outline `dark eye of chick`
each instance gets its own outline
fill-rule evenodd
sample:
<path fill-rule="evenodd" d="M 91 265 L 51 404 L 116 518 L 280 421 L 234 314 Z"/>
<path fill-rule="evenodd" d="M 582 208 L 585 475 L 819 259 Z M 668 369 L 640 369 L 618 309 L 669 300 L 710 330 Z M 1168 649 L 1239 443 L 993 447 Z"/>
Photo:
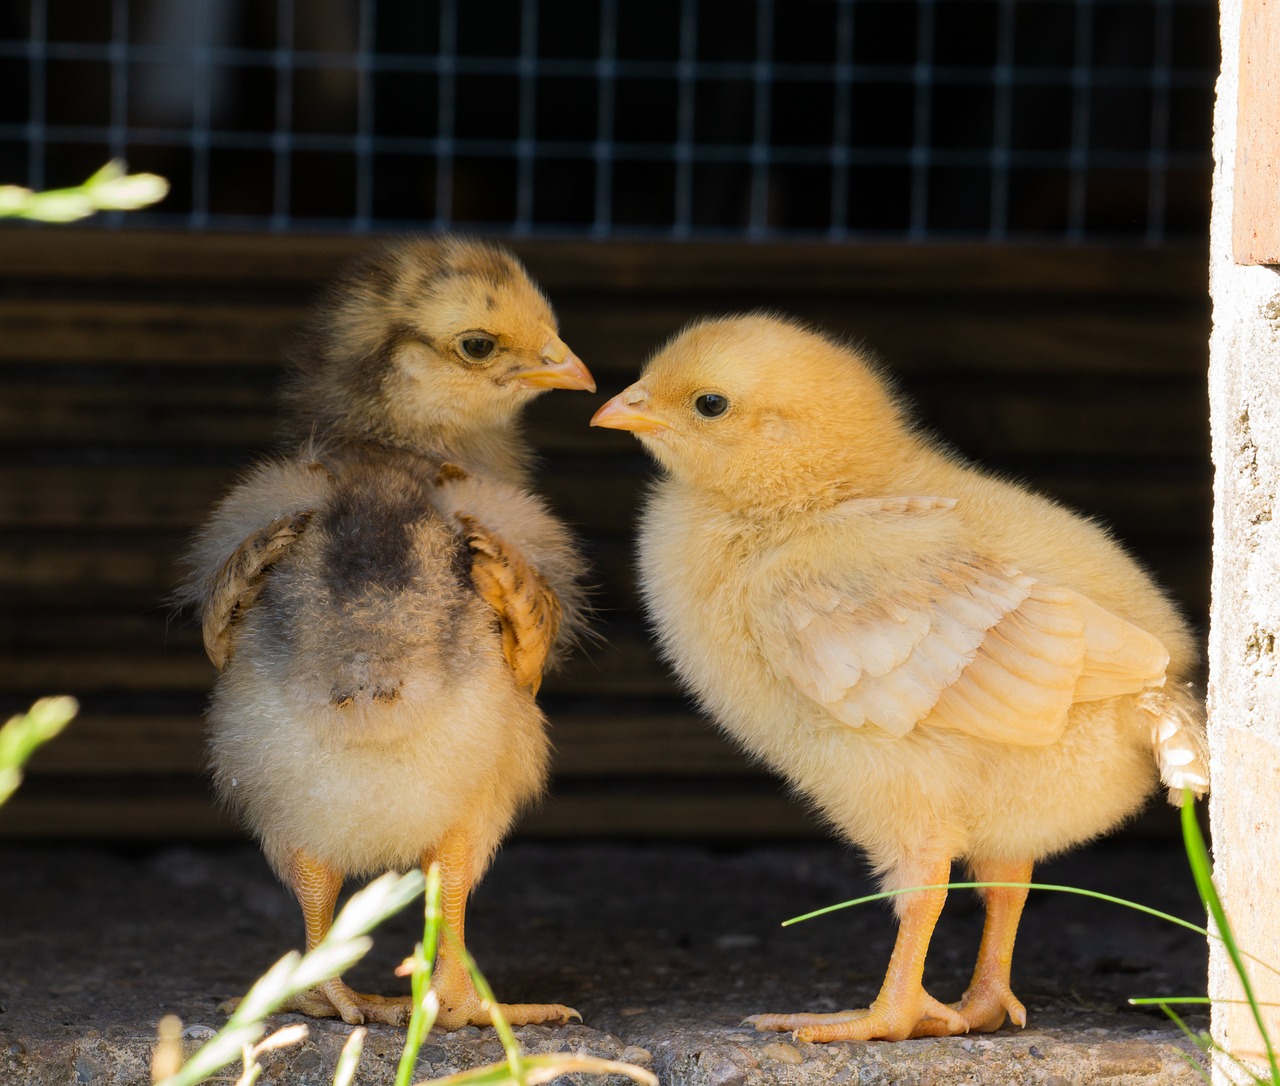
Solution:
<path fill-rule="evenodd" d="M 462 352 L 467 358 L 477 361 L 482 361 L 491 356 L 496 346 L 496 342 L 492 337 L 484 336 L 469 336 L 461 341 L 460 345 Z"/>
<path fill-rule="evenodd" d="M 722 395 L 714 393 L 708 393 L 699 396 L 695 401 L 695 408 L 701 416 L 708 418 L 714 418 L 723 414 L 729 406 L 728 398 Z"/>

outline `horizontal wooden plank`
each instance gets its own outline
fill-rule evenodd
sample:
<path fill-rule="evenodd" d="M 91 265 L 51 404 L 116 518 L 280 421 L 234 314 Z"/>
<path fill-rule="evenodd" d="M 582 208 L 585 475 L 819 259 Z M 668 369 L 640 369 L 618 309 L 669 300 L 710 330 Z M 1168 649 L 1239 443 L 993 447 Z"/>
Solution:
<path fill-rule="evenodd" d="M 761 773 L 704 719 L 684 710 L 635 714 L 621 710 L 557 709 L 554 704 L 547 707 L 555 750 L 553 770 L 558 779 L 629 775 L 724 778 L 757 776 Z M 83 712 L 62 735 L 39 750 L 28 766 L 29 780 L 65 776 L 198 776 L 205 767 L 205 724 L 196 713 L 108 714 Z"/>
<path fill-rule="evenodd" d="M 538 241 L 515 246 L 556 303 L 563 333 L 598 375 L 597 396 L 543 396 L 530 411 L 530 434 L 544 460 L 543 487 L 558 510 L 578 527 L 594 557 L 606 644 L 585 650 L 543 689 L 556 749 L 556 795 L 521 827 L 534 835 L 690 836 L 734 841 L 816 833 L 806 813 L 690 709 L 658 660 L 636 609 L 631 552 L 635 509 L 652 467 L 629 436 L 587 429 L 592 410 L 633 378 L 653 348 L 696 315 L 769 306 L 865 342 L 883 355 L 928 422 L 962 451 L 1027 478 L 1086 512 L 1100 514 L 1161 572 L 1196 616 L 1207 608 L 1209 496 L 1203 385 L 1208 327 L 1205 255 L 1199 250 L 949 246 L 594 244 Z M 81 694 L 85 712 L 64 736 L 36 756 L 26 785 L 0 815 L 0 836 L 229 840 L 236 831 L 213 808 L 200 772 L 203 745 L 199 709 L 213 677 L 192 623 L 170 622 L 163 606 L 185 536 L 275 431 L 274 389 L 318 285 L 377 239 L 135 233 L 92 229 L 0 231 L 0 645 L 0 698 L 11 704 L 60 689 Z"/>
<path fill-rule="evenodd" d="M 44 629 L 55 635 L 16 639 L 12 648 L 0 655 L 0 691 L 25 694 L 68 693 L 83 697 L 92 694 L 162 690 L 167 693 L 200 694 L 211 688 L 215 673 L 205 656 L 197 631 L 188 625 L 167 625 L 163 612 L 156 611 L 149 621 L 143 617 L 114 621 L 107 617 L 97 625 L 97 636 L 58 635 L 58 626 L 46 624 Z M 547 676 L 543 688 L 544 698 L 568 695 L 575 697 L 675 697 L 677 691 L 638 620 L 611 623 L 604 629 L 605 639 L 574 654 L 562 669 Z M 63 620 L 64 630 L 81 622 L 74 614 Z M 93 632 L 91 621 L 85 621 L 87 635 Z"/>
<path fill-rule="evenodd" d="M 197 526 L 234 479 L 225 468 L 165 468 L 106 467 L 90 470 L 72 467 L 5 467 L 0 467 L 0 530 L 81 530 L 186 532 Z M 1203 478 L 1141 476 L 1137 474 L 1107 478 L 1055 478 L 1038 485 L 1070 506 L 1091 515 L 1105 514 L 1123 538 L 1136 539 L 1157 534 L 1202 536 L 1210 515 L 1211 495 L 1206 468 Z M 630 536 L 645 478 L 593 480 L 587 463 L 581 477 L 562 472 L 542 478 L 541 487 L 559 514 L 588 534 L 596 530 Z M 1118 470 L 1132 473 L 1134 466 L 1129 463 Z"/>
<path fill-rule="evenodd" d="M 22 787 L 0 811 L 0 840 L 44 840 L 73 839 L 90 841 L 151 840 L 225 841 L 240 839 L 243 835 L 229 815 L 217 807 L 201 782 L 191 781 L 189 795 L 86 796 L 72 791 L 36 793 L 34 787 Z"/>
<path fill-rule="evenodd" d="M 68 693 L 84 698 L 95 696 L 138 697 L 157 691 L 168 695 L 201 696 L 211 688 L 215 673 L 203 654 L 198 633 L 190 624 L 170 624 L 159 609 L 148 615 L 54 615 L 26 624 L 16 611 L 5 612 L 1 626 L 11 647 L 0 656 L 0 690 L 14 698 L 30 698 L 53 693 Z M 655 645 L 638 615 L 611 615 L 596 625 L 604 640 L 575 652 L 560 671 L 548 675 L 542 691 L 548 705 L 558 699 L 673 699 L 681 696 L 677 686 L 657 654 Z M 1204 584 L 1191 586 L 1182 602 L 1194 618 L 1201 619 L 1207 596 Z"/>
<path fill-rule="evenodd" d="M 158 625 L 153 628 L 154 640 L 150 646 L 140 643 L 122 644 L 121 637 L 105 645 L 87 646 L 72 644 L 33 646 L 24 638 L 0 656 L 0 691 L 33 696 L 49 693 L 69 693 L 80 697 L 101 693 L 142 693 L 155 690 L 170 693 L 199 693 L 210 689 L 215 675 L 202 650 L 188 643 L 185 647 L 167 645 L 165 631 Z M 678 694 L 664 667 L 657 662 L 651 643 L 637 628 L 627 631 L 612 627 L 609 640 L 571 658 L 562 670 L 547 677 L 543 689 L 547 695 L 630 697 L 673 697 Z M 183 631 L 181 641 L 190 642 L 191 635 Z"/>
<path fill-rule="evenodd" d="M 934 429 L 954 444 L 984 456 L 1096 456 L 1208 458 L 1208 418 L 1200 374 L 1183 380 L 1172 374 L 1161 381 L 1110 378 L 1102 395 L 1096 381 L 1051 379 L 1038 372 L 997 379 L 990 374 L 953 377 L 919 377 L 907 386 Z M 162 366 L 118 380 L 89 384 L 79 381 L 6 381 L 0 372 L 0 443 L 26 456 L 81 457 L 88 465 L 105 454 L 145 456 L 177 467 L 197 456 L 206 460 L 211 446 L 224 448 L 228 463 L 246 463 L 254 451 L 274 445 L 279 423 L 273 380 L 241 384 L 210 366 L 197 382 L 176 383 Z M 606 396 L 543 396 L 529 413 L 529 436 L 540 454 L 632 459 L 617 466 L 626 472 L 646 463 L 630 435 L 588 427 L 590 416 Z"/>
<path fill-rule="evenodd" d="M 514 836 L 552 838 L 584 836 L 631 839 L 710 839 L 739 842 L 830 836 L 799 803 L 781 794 L 781 789 L 737 795 L 676 793 L 660 788 L 612 788 L 592 793 L 555 794 L 516 825 Z M 193 780 L 180 792 L 173 788 L 157 795 L 78 795 L 72 792 L 20 790 L 0 812 L 0 840 L 53 840 L 70 838 L 101 841 L 180 840 L 225 841 L 243 837 L 229 816 L 212 802 L 201 783 Z"/>
<path fill-rule="evenodd" d="M 34 754 L 26 769 L 26 779 L 33 783 L 45 777 L 74 776 L 95 777 L 125 775 L 142 777 L 178 775 L 196 777 L 202 772 L 206 761 L 204 725 L 199 715 L 166 713 L 103 715 L 82 711 L 55 741 L 47 743 Z"/>
<path fill-rule="evenodd" d="M 596 242 L 504 239 L 548 290 L 683 291 L 711 287 L 760 289 L 801 276 L 812 287 L 854 293 L 942 291 L 959 294 L 1057 292 L 1081 296 L 1136 297 L 1207 290 L 1207 259 L 1205 247 L 983 245 L 969 243 L 920 245 L 637 241 Z M 389 236 L 368 237 L 166 232 L 61 228 L 44 230 L 0 229 L 0 281 L 63 281 L 93 278 L 130 284 L 214 283 L 286 285 L 327 279 L 357 255 L 383 243 Z"/>
<path fill-rule="evenodd" d="M 37 585 L 25 580 L 23 564 L 8 564 L 9 549 L 0 545 L 0 643 L 24 643 L 54 653 L 110 637 L 141 652 L 198 651 L 195 623 L 186 616 L 170 617 L 164 602 L 176 579 L 169 574 L 167 560 L 158 560 L 153 571 L 140 561 L 137 580 L 129 580 L 131 555 L 122 556 L 122 568 L 110 569 L 111 581 L 81 578 L 73 566 L 62 577 L 55 562 Z M 1210 552 L 1207 537 L 1200 540 L 1145 539 L 1141 548 L 1130 548 L 1201 626 L 1207 614 Z M 593 600 L 601 610 L 595 624 L 604 631 L 617 620 L 632 621 L 640 606 L 628 541 L 618 540 L 611 561 L 596 561 L 592 569 Z M 94 556 L 85 554 L 85 563 L 92 565 Z"/>
<path fill-rule="evenodd" d="M 766 779 L 736 794 L 720 792 L 698 794 L 696 783 L 677 790 L 663 782 L 642 782 L 587 791 L 555 792 L 516 825 L 512 837 L 549 839 L 590 837 L 641 840 L 713 840 L 735 845 L 794 839 L 832 839 L 833 833 L 800 802 L 785 794 L 781 787 Z M 134 795 L 84 795 L 69 784 L 63 791 L 50 782 L 20 790 L 0 812 L 0 841 L 53 841 L 67 839 L 104 842 L 181 841 L 229 842 L 246 837 L 227 813 L 215 806 L 203 782 L 174 780 L 163 789 L 134 788 Z M 1176 815 L 1164 804 L 1153 803 L 1121 832 L 1128 840 L 1173 843 L 1179 837 Z"/>
<path fill-rule="evenodd" d="M 20 375 L 11 381 L 0 369 L 0 432 L 5 443 L 163 450 L 167 457 L 187 446 L 225 445 L 239 451 L 271 443 L 279 420 L 271 384 L 251 383 L 228 379 L 220 367 L 210 367 L 206 383 L 175 383 L 166 367 L 155 367 L 125 379 L 92 384 L 74 380 L 32 382 L 26 379 L 33 367 L 22 366 Z"/>
<path fill-rule="evenodd" d="M 10 537 L 0 536 L 0 602 L 142 610 L 158 610 L 179 576 L 178 560 L 185 548 L 189 524 L 180 521 L 173 526 L 138 524 L 118 528 L 92 523 L 53 523 L 28 516 L 22 526 L 2 515 L 8 503 L 0 492 L 0 526 Z M 1166 480 L 1135 477 L 1131 487 L 1143 493 L 1130 499 L 1123 481 L 1055 479 L 1039 490 L 1109 525 L 1121 539 L 1153 565 L 1185 570 L 1188 562 L 1207 564 L 1211 496 L 1209 479 Z M 636 604 L 630 586 L 634 576 L 634 525 L 642 499 L 642 483 L 616 482 L 606 510 L 579 509 L 577 503 L 557 501 L 574 527 L 590 561 L 586 580 L 594 587 L 593 601 L 607 613 Z"/>
<path fill-rule="evenodd" d="M 147 535 L 136 539 L 107 539 L 90 534 L 61 539 L 29 537 L 26 541 L 0 540 L 0 596 L 15 605 L 31 606 L 40 603 L 79 601 L 88 605 L 126 607 L 136 610 L 157 605 L 177 581 L 177 559 L 184 545 L 185 536 L 180 533 Z"/>
<path fill-rule="evenodd" d="M 832 334 L 864 343 L 903 375 L 958 372 L 980 375 L 1032 372 L 1108 379 L 1121 374 L 1203 374 L 1207 368 L 1208 313 L 1181 299 L 1143 313 L 1108 305 L 1090 308 L 1058 298 L 1037 298 L 1015 305 L 1001 296 L 962 305 L 934 302 L 922 319 L 920 298 L 904 297 L 893 302 L 803 289 L 799 294 L 779 288 L 757 294 L 686 294 L 670 301 L 645 292 L 557 300 L 562 334 L 597 375 L 602 389 L 616 391 L 635 377 L 646 357 L 689 321 L 705 315 L 766 307 L 810 322 Z M 0 299 L 0 364 L 71 363 L 103 369 L 123 365 L 163 365 L 181 381 L 185 371 L 217 364 L 278 369 L 305 323 L 306 307 L 262 302 L 128 298 L 110 301 L 57 298 Z"/>
<path fill-rule="evenodd" d="M 665 303 L 646 294 L 636 298 L 556 299 L 563 333 L 579 355 L 602 374 L 620 373 L 624 384 L 638 374 L 643 360 L 693 318 L 762 308 L 806 321 L 832 335 L 856 342 L 886 362 L 890 371 L 912 379 L 956 373 L 971 374 L 975 380 L 1030 373 L 1109 380 L 1118 375 L 1206 374 L 1209 312 L 1187 297 L 1140 312 L 1108 304 L 1089 307 L 1057 297 L 957 299 L 923 301 L 910 295 L 888 300 L 850 294 L 828 294 L 806 288 L 802 278 L 796 292 L 777 287 L 761 294 L 689 295 Z"/>
<path fill-rule="evenodd" d="M 27 538 L 0 537 L 0 626 L 9 621 L 22 625 L 27 636 L 37 636 L 42 623 L 84 623 L 88 610 L 115 624 L 125 622 L 127 616 L 145 617 L 152 629 L 168 622 L 166 601 L 180 577 L 178 561 L 187 544 L 183 531 L 104 534 L 48 531 L 22 534 Z M 592 589 L 591 602 L 606 613 L 635 608 L 636 599 L 632 585 L 634 563 L 633 540 L 622 533 L 610 539 L 583 539 L 591 563 L 586 578 Z M 174 637 L 187 623 L 183 619 L 167 627 Z"/>
<path fill-rule="evenodd" d="M 737 796 L 723 795 L 673 794 L 666 790 L 621 789 L 593 794 L 564 795 L 556 793 L 517 824 L 513 836 L 553 838 L 589 836 L 642 840 L 665 839 L 708 839 L 729 842 L 758 842 L 767 840 L 829 838 L 832 832 L 820 824 L 802 803 L 782 793 L 781 787 L 774 791 Z"/>
<path fill-rule="evenodd" d="M 125 299 L 108 301 L 55 298 L 0 298 L 0 361 L 36 362 L 69 360 L 98 365 L 126 362 L 162 362 L 177 367 L 190 363 L 231 362 L 277 366 L 301 324 L 305 310 L 296 306 L 283 310 L 276 306 L 221 303 L 216 300 L 185 302 Z"/>

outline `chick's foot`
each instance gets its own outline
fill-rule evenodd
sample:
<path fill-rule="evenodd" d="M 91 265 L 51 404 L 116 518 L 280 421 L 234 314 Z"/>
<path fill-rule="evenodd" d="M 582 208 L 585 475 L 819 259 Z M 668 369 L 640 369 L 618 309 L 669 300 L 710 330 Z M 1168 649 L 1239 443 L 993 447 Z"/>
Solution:
<path fill-rule="evenodd" d="M 482 1000 L 470 984 L 438 986 L 436 990 L 439 1008 L 434 1027 L 449 1031 L 469 1025 L 489 1026 L 493 1024 L 491 1005 Z M 557 1004 L 498 1004 L 496 1009 L 510 1025 L 564 1024 L 573 1019 L 581 1020 L 581 1014 L 572 1008 Z"/>
<path fill-rule="evenodd" d="M 336 978 L 291 997 L 280 1009 L 315 1017 L 337 1017 L 352 1025 L 379 1023 L 396 1026 L 407 1026 L 412 1009 L 410 997 L 387 997 L 358 993 Z"/>
<path fill-rule="evenodd" d="M 923 868 L 925 887 L 909 895 L 903 905 L 898 934 L 881 990 L 869 1008 L 829 1014 L 761 1015 L 748 1018 L 745 1023 L 759 1030 L 792 1031 L 797 1040 L 815 1042 L 885 1040 L 903 1040 L 927 1032 L 931 1035 L 965 1034 L 971 1028 L 967 1019 L 953 1008 L 936 1000 L 923 988 L 922 977 L 929 941 L 944 903 L 951 862 L 943 856 Z"/>
<path fill-rule="evenodd" d="M 1007 984 L 997 980 L 992 980 L 970 988 L 958 1003 L 953 1005 L 955 1011 L 968 1021 L 970 1032 L 993 1032 L 1001 1028 L 1007 1017 L 1020 1029 L 1026 1025 L 1026 1010 Z M 928 1031 L 917 1033 L 916 1036 L 928 1036 L 945 1035 Z"/>
<path fill-rule="evenodd" d="M 883 995 L 875 1000 L 870 1008 L 826 1014 L 758 1015 L 747 1018 L 744 1023 L 762 1031 L 792 1032 L 796 1040 L 814 1042 L 886 1040 L 900 1040 L 923 1035 L 937 1036 L 961 1034 L 969 1031 L 969 1024 L 963 1016 L 920 989 L 888 999 Z"/>
<path fill-rule="evenodd" d="M 1026 1025 L 1026 1009 L 1013 993 L 1010 986 L 1010 972 L 1015 939 L 1032 872 L 1031 861 L 987 861 L 973 864 L 975 876 L 980 881 L 993 884 L 984 889 L 986 913 L 982 941 L 975 971 L 967 990 L 953 1009 L 964 1018 L 973 1032 L 993 1032 L 1001 1028 L 1008 1016 L 1020 1029 Z M 945 1036 L 945 1031 L 925 1022 L 915 1036 Z"/>

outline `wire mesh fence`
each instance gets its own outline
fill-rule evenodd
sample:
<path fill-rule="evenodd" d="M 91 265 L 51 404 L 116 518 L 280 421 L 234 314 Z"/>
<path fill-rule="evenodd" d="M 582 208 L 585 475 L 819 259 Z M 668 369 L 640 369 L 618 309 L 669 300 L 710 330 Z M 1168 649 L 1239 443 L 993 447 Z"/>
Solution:
<path fill-rule="evenodd" d="M 113 156 L 170 178 L 174 191 L 157 209 L 118 219 L 133 225 L 282 231 L 470 228 L 514 235 L 864 239 L 1133 240 L 1155 244 L 1203 235 L 1207 223 L 1213 81 L 1217 70 L 1217 9 L 1212 0 L 15 0 L 0 4 L 0 180 L 41 187 L 75 183 Z"/>

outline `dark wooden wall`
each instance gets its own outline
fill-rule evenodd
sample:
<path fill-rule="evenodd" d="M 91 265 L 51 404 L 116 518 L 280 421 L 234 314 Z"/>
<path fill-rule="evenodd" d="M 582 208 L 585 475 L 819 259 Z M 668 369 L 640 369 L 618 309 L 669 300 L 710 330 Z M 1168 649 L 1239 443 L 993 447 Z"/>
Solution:
<path fill-rule="evenodd" d="M 586 429 L 592 410 L 632 379 L 647 352 L 692 316 L 768 306 L 862 338 L 885 356 L 929 423 L 961 451 L 1027 480 L 1113 525 L 1202 626 L 1207 613 L 1210 495 L 1205 377 L 1209 318 L 1203 250 L 915 246 L 851 247 L 527 242 L 515 246 L 558 307 L 564 336 L 598 376 L 600 395 L 553 393 L 534 405 L 532 434 L 545 457 L 544 490 L 585 539 L 597 570 L 604 642 L 543 687 L 558 752 L 552 798 L 522 826 L 528 834 L 754 838 L 816 832 L 804 811 L 696 716 L 655 659 L 638 615 L 630 570 L 631 524 L 648 466 L 628 435 Z M 279 362 L 319 282 L 370 241 L 345 238 L 183 235 L 13 228 L 0 234 L 0 712 L 16 711 L 41 694 L 71 692 L 82 700 L 82 717 L 33 761 L 25 786 L 0 814 L 0 837 L 222 838 L 234 831 L 212 807 L 202 776 L 201 708 L 213 675 L 192 624 L 170 620 L 163 601 L 185 538 L 241 467 L 271 443 Z"/>

